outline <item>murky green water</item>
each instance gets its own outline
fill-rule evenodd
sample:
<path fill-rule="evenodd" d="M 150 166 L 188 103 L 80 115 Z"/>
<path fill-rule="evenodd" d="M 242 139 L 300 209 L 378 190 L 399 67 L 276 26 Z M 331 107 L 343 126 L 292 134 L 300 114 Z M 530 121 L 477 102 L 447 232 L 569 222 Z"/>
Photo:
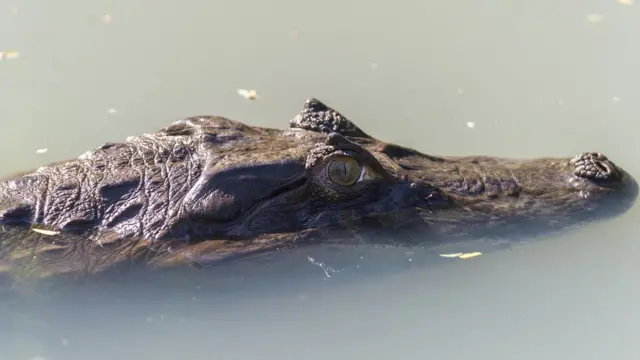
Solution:
<path fill-rule="evenodd" d="M 182 117 L 200 114 L 220 115 L 262 126 L 284 127 L 311 95 L 337 108 L 373 136 L 435 154 L 480 154 L 519 157 L 570 155 L 584 151 L 601 151 L 637 177 L 640 173 L 637 138 L 640 103 L 638 91 L 640 52 L 635 44 L 640 25 L 640 4 L 626 5 L 614 1 L 402 1 L 393 3 L 356 1 L 216 1 L 146 2 L 137 0 L 63 1 L 0 1 L 0 137 L 0 173 L 7 174 L 78 155 L 107 141 L 120 141 L 133 134 L 154 131 Z M 161 359 L 204 358 L 227 359 L 391 359 L 395 358 L 486 359 L 634 359 L 638 357 L 638 320 L 637 209 L 623 216 L 563 236 L 464 261 L 439 260 L 438 266 L 402 271 L 391 276 L 337 285 L 320 276 L 295 293 L 243 296 L 242 300 L 213 302 L 196 286 L 171 293 L 142 282 L 136 287 L 140 297 L 104 292 L 66 303 L 35 300 L 29 312 L 23 304 L 7 303 L 0 311 L 0 359 Z M 257 89 L 259 98 L 251 102 L 238 95 L 237 89 Z"/>

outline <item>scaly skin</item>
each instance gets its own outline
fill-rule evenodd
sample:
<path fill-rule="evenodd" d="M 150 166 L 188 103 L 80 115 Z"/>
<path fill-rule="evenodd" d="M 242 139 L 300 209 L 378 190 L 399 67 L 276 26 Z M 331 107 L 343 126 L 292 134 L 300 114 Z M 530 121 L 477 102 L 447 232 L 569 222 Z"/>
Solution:
<path fill-rule="evenodd" d="M 16 276 L 48 277 L 63 274 L 84 276 L 135 265 L 149 269 L 218 263 L 300 246 L 370 244 L 424 246 L 478 236 L 508 236 L 551 231 L 625 212 L 635 200 L 638 187 L 630 175 L 599 153 L 583 153 L 575 157 L 516 160 L 480 156 L 458 157 L 432 156 L 372 138 L 338 112 L 311 98 L 286 130 L 252 127 L 222 117 L 200 116 L 179 121 L 157 132 L 129 138 L 125 143 L 107 144 L 70 161 L 57 163 L 0 183 L 0 271 Z M 43 229 L 56 232 L 44 234 L 33 229 Z"/>

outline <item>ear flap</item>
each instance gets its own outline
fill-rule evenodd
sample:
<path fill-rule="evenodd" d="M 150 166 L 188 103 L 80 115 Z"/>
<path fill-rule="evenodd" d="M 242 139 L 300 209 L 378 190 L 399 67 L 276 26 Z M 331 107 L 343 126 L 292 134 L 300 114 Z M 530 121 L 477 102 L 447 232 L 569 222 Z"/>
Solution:
<path fill-rule="evenodd" d="M 338 112 L 315 98 L 311 98 L 306 101 L 303 109 L 295 118 L 290 121 L 290 127 L 311 131 L 326 133 L 338 133 L 344 136 L 349 137 L 372 138 L 364 132 L 353 123 Z"/>

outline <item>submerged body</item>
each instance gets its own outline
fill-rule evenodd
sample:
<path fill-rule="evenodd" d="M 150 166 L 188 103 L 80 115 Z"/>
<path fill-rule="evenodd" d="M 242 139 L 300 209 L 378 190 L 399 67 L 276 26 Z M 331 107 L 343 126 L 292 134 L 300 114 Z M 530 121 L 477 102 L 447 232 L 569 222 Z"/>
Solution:
<path fill-rule="evenodd" d="M 342 245 L 366 244 L 424 246 L 470 237 L 507 236 L 531 230 L 547 231 L 623 213 L 635 200 L 638 188 L 632 177 L 600 153 L 583 153 L 571 158 L 549 158 L 518 160 L 478 156 L 462 157 L 435 157 L 372 138 L 338 112 L 315 99 L 310 99 L 285 130 L 252 127 L 222 117 L 202 116 L 179 121 L 157 132 L 128 138 L 126 142 L 106 144 L 73 160 L 57 163 L 0 183 L 0 271 L 44 277 L 63 274 L 84 275 L 138 265 L 148 269 L 213 264 L 248 256 L 268 254 L 283 249 L 323 244 Z"/>

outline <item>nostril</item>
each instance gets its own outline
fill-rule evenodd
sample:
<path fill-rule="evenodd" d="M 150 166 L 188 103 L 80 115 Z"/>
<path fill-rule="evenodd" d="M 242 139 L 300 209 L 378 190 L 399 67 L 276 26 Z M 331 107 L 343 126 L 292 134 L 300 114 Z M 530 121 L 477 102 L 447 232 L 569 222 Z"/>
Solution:
<path fill-rule="evenodd" d="M 590 180 L 605 181 L 611 181 L 620 180 L 621 176 L 615 165 L 605 156 L 600 153 L 591 152 L 589 153 L 582 153 L 578 155 L 571 160 L 571 163 L 574 168 L 574 175 Z"/>

